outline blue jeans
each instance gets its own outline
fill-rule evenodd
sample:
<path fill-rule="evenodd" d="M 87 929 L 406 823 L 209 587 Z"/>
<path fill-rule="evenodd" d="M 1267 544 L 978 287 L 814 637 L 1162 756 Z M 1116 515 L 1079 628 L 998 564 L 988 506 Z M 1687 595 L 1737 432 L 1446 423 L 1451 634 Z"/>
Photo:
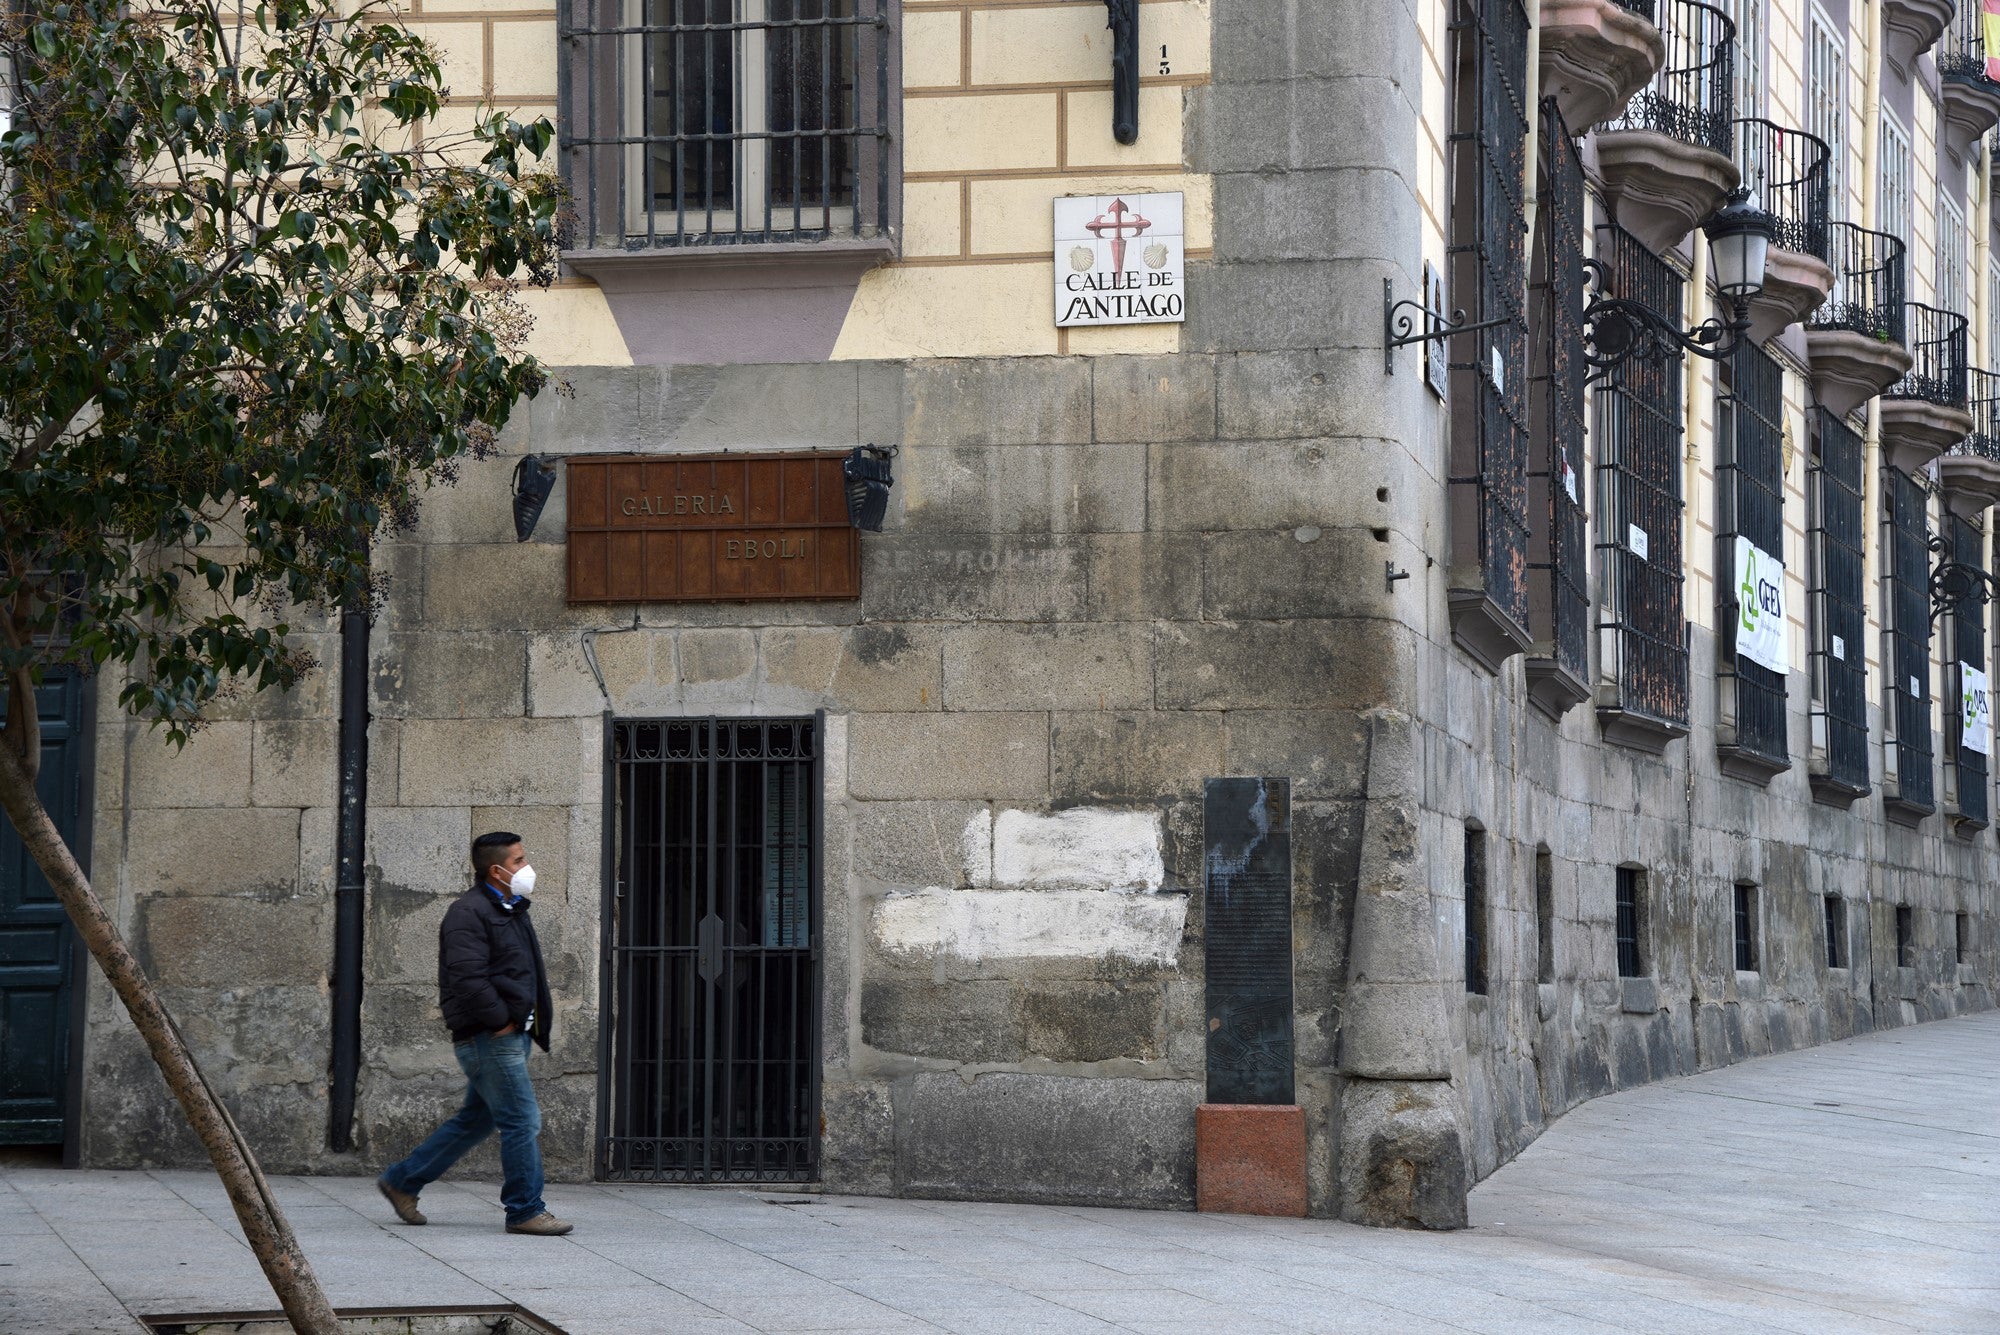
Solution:
<path fill-rule="evenodd" d="M 526 1031 L 505 1035 L 484 1034 L 454 1046 L 455 1055 L 468 1080 L 464 1102 L 458 1112 L 435 1131 L 406 1158 L 386 1170 L 382 1179 L 397 1190 L 416 1195 L 495 1130 L 500 1133 L 503 1174 L 502 1203 L 510 1226 L 544 1214 L 542 1162 L 538 1142 L 542 1119 L 526 1066 L 531 1039 Z"/>

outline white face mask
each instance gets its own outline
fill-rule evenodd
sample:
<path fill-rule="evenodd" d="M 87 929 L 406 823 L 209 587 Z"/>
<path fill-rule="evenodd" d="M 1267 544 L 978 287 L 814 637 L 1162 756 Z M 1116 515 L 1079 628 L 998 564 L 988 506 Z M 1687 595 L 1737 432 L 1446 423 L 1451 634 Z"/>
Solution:
<path fill-rule="evenodd" d="M 532 894 L 536 883 L 536 873 L 531 865 L 525 864 L 513 872 L 509 887 L 511 893 L 524 896 Z"/>

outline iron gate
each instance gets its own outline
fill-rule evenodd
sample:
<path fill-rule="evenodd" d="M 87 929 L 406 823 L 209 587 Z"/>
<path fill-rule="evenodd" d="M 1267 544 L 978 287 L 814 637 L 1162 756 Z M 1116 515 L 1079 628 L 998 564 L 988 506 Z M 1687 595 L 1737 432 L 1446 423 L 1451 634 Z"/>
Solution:
<path fill-rule="evenodd" d="M 708 719 L 613 723 L 610 778 L 614 808 L 600 1088 L 599 1176 L 610 1181 L 803 1181 L 817 1175 L 819 1144 L 819 774 L 821 719 Z"/>

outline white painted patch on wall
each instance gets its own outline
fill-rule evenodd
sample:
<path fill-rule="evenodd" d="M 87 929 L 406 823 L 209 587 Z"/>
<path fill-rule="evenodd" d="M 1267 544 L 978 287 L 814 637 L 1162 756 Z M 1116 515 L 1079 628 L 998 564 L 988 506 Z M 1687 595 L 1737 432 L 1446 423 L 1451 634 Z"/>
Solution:
<path fill-rule="evenodd" d="M 892 952 L 910 954 L 948 953 L 966 959 L 1116 957 L 1169 965 L 1177 958 L 1189 903 L 1184 895 L 1145 895 L 1083 890 L 956 890 L 928 889 L 885 899 L 878 907 L 874 925 L 878 943 Z"/>
<path fill-rule="evenodd" d="M 1157 891 L 1163 883 L 1162 818 L 1157 812 L 1077 808 L 1049 814 L 1018 810 L 1003 810 L 993 824 L 992 880 L 996 886 L 1117 890 L 1126 892 Z"/>
<path fill-rule="evenodd" d="M 1156 812 L 1079 808 L 1056 813 L 1007 810 L 995 817 L 983 809 L 968 821 L 961 839 L 967 888 L 928 888 L 889 897 L 877 906 L 874 928 L 878 943 L 894 953 L 954 955 L 965 959 L 1118 957 L 1170 965 L 1178 956 L 1188 905 L 1186 895 L 1160 893 L 1164 880 L 1162 819 Z"/>

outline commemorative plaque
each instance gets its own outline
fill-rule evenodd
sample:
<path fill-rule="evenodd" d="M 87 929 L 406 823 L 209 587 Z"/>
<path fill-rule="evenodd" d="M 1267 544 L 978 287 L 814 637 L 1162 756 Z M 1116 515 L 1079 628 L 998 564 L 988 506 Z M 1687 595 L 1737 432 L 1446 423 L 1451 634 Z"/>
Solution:
<path fill-rule="evenodd" d="M 568 462 L 568 600 L 573 603 L 854 599 L 860 594 L 859 543 L 848 517 L 840 452 L 572 457 Z"/>

